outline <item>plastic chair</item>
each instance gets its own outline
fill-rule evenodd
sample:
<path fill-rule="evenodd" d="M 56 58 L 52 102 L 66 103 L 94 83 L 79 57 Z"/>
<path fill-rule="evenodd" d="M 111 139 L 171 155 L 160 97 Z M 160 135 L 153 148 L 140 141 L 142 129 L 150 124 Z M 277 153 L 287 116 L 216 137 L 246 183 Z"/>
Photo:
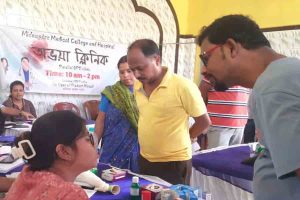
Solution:
<path fill-rule="evenodd" d="M 78 107 L 74 104 L 69 102 L 58 102 L 60 103 L 56 103 L 53 107 L 53 111 L 66 110 L 70 110 L 72 111 L 80 116 L 80 111 Z"/>
<path fill-rule="evenodd" d="M 88 100 L 83 103 L 83 107 L 85 112 L 86 118 L 88 120 L 96 120 L 96 119 L 98 115 L 99 109 L 98 110 L 99 102 L 101 101 L 97 100 Z"/>

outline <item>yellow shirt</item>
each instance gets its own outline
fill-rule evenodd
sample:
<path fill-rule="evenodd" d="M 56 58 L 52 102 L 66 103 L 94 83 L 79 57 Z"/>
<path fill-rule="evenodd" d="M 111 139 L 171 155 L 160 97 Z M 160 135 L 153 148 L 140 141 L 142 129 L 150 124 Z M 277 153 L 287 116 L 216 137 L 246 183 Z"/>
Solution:
<path fill-rule="evenodd" d="M 135 91 L 136 99 L 139 110 L 138 135 L 140 145 L 141 155 L 148 160 L 152 162 L 158 162 L 179 161 L 188 160 L 192 158 L 191 144 L 189 132 L 188 120 L 189 116 L 194 117 L 200 116 L 206 113 L 206 108 L 199 90 L 197 86 L 191 81 L 181 76 L 170 73 L 168 70 L 160 84 L 151 94 L 150 97 L 145 96 L 142 84 L 139 81 L 135 86 Z"/>

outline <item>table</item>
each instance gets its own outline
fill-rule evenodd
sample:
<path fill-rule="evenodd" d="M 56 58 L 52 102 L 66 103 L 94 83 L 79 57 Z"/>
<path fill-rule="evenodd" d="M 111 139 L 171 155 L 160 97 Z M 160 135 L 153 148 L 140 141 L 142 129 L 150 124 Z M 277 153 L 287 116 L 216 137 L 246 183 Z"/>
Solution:
<path fill-rule="evenodd" d="M 26 131 L 30 131 L 32 127 L 32 121 L 25 121 L 22 123 L 23 122 L 18 122 L 18 125 L 25 126 L 21 128 L 19 127 L 17 127 L 5 128 L 5 132 L 2 134 L 5 136 L 18 136 L 22 133 Z M 89 131 L 90 126 L 91 127 L 93 127 L 94 129 L 95 121 L 91 120 L 86 120 L 86 126 Z M 11 123 L 12 124 L 16 122 L 12 122 L 6 121 L 5 124 L 7 124 Z"/>
<path fill-rule="evenodd" d="M 15 137 L 16 136 L 8 136 L 0 135 L 0 144 L 5 145 L 12 145 L 14 143 Z"/>
<path fill-rule="evenodd" d="M 202 189 L 212 193 L 213 199 L 218 200 L 253 200 L 252 190 L 253 168 L 252 166 L 241 164 L 242 161 L 250 156 L 250 145 L 237 145 L 237 146 L 222 148 L 218 148 L 206 151 L 193 156 L 192 160 L 193 166 L 192 172 L 191 185 L 195 187 L 201 187 Z"/>
<path fill-rule="evenodd" d="M 133 175 L 128 173 L 127 173 L 125 178 L 111 183 L 109 182 L 106 183 L 117 185 L 119 185 L 121 189 L 121 191 L 118 195 L 114 195 L 108 192 L 105 193 L 101 192 L 97 192 L 93 194 L 90 198 L 92 200 L 126 200 L 126 199 L 130 200 L 130 188 Z M 7 173 L 3 174 L 0 173 L 0 176 L 5 176 L 11 174 L 15 172 L 19 172 L 22 170 L 23 166 L 23 165 L 12 170 Z M 153 183 L 153 182 L 140 177 L 140 182 L 139 180 L 140 186 L 147 185 Z M 101 174 L 102 169 L 103 170 L 108 169 L 111 167 L 108 165 L 100 163 L 98 166 L 98 169 Z M 88 193 L 88 190 L 85 191 Z M 164 184 L 163 181 L 162 184 Z"/>
<path fill-rule="evenodd" d="M 8 136 L 18 136 L 22 133 L 26 131 L 30 131 L 32 127 L 32 123 L 24 122 L 23 123 L 19 122 L 18 123 L 18 124 L 13 125 L 16 127 L 6 128 L 5 127 L 5 131 L 3 135 Z M 10 123 L 15 123 L 13 122 L 7 122 L 6 120 L 5 124 Z"/>

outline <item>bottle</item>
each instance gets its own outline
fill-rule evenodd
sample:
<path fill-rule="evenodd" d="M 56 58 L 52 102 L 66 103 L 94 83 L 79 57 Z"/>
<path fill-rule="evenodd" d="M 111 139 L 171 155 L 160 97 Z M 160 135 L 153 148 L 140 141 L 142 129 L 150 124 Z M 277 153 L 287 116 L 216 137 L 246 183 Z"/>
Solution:
<path fill-rule="evenodd" d="M 140 190 L 139 181 L 139 177 L 135 176 L 133 177 L 132 178 L 132 183 L 130 189 L 130 199 L 133 200 L 140 200 Z"/>
<path fill-rule="evenodd" d="M 94 174 L 98 176 L 98 169 L 97 168 L 93 168 L 89 170 Z"/>

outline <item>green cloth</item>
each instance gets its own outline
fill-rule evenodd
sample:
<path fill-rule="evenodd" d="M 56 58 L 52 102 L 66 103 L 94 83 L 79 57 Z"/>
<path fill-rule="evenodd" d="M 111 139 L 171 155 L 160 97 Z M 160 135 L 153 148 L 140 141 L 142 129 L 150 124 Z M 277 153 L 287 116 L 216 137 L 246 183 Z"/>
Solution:
<path fill-rule="evenodd" d="M 107 86 L 102 92 L 116 108 L 120 110 L 127 118 L 134 129 L 135 128 L 137 131 L 138 116 L 139 118 L 138 110 L 134 95 L 130 92 L 129 88 L 122 83 L 123 82 L 118 81 L 117 83 L 111 86 Z"/>

